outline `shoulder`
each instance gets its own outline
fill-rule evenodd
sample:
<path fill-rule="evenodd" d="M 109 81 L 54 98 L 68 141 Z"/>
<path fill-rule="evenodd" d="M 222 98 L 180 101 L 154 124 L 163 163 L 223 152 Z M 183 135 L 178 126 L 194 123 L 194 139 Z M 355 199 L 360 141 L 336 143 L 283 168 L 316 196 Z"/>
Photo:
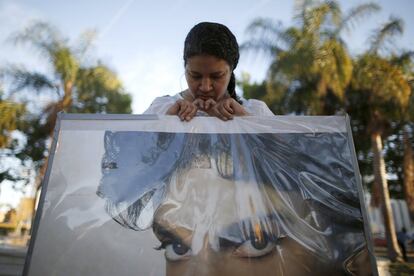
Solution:
<path fill-rule="evenodd" d="M 181 98 L 179 94 L 179 93 L 172 96 L 170 95 L 166 95 L 158 97 L 155 98 L 152 103 L 157 103 L 170 102 L 174 102 L 179 99 Z"/>
<path fill-rule="evenodd" d="M 274 116 L 273 112 L 272 112 L 266 104 L 266 103 L 260 100 L 254 99 L 249 99 L 247 100 L 243 98 L 241 98 L 243 105 L 247 111 L 253 115 L 258 116 Z"/>
<path fill-rule="evenodd" d="M 175 103 L 178 100 L 182 98 L 179 93 L 176 94 L 172 96 L 168 95 L 167 95 L 159 97 L 156 97 L 148 108 L 143 114 L 165 114 L 169 107 Z"/>

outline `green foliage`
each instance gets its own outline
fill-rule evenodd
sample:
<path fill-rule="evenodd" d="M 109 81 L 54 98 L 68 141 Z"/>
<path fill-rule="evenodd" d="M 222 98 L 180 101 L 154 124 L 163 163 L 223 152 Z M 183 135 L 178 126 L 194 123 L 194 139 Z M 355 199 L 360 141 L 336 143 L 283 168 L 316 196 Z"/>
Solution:
<path fill-rule="evenodd" d="M 275 114 L 336 114 L 345 111 L 349 113 L 361 172 L 370 188 L 373 183 L 372 178 L 373 172 L 372 163 L 373 159 L 370 136 L 373 131 L 380 131 L 384 138 L 387 172 L 393 176 L 390 182 L 390 191 L 395 196 L 402 197 L 402 166 L 403 155 L 402 136 L 404 126 L 409 125 L 411 141 L 414 137 L 412 123 L 414 119 L 414 77 L 413 50 L 397 53 L 393 52 L 393 39 L 403 31 L 403 23 L 400 19 L 392 17 L 373 32 L 369 39 L 371 43 L 364 54 L 356 57 L 351 57 L 341 36 L 343 31 L 349 31 L 369 15 L 381 10 L 376 3 L 363 3 L 343 13 L 340 6 L 336 1 L 321 1 L 305 0 L 296 2 L 294 18 L 296 25 L 284 27 L 279 22 L 266 18 L 255 19 L 246 30 L 250 38 L 246 43 L 242 44 L 242 51 L 250 50 L 267 55 L 272 59 L 266 80 L 261 83 L 250 83 L 249 78 L 243 78 L 241 84 L 245 97 L 263 99 Z"/>
<path fill-rule="evenodd" d="M 10 100 L 3 99 L 2 92 L 0 89 L 0 145 L 0 149 L 4 148 L 10 145 L 11 141 L 10 136 L 10 132 L 17 129 L 20 125 L 20 121 L 25 112 L 25 106 L 22 104 L 16 103 Z"/>
<path fill-rule="evenodd" d="M 243 92 L 243 96 L 247 99 L 254 99 L 263 98 L 265 97 L 267 93 L 266 88 L 266 82 L 264 81 L 261 83 L 255 83 L 251 84 L 250 81 L 250 75 L 247 73 L 243 73 L 242 76 L 242 80 L 238 82 L 238 85 L 242 87 Z"/>
<path fill-rule="evenodd" d="M 20 32 L 12 36 L 12 41 L 18 45 L 30 46 L 40 54 L 49 67 L 52 74 L 48 75 L 27 69 L 21 65 L 12 65 L 2 69 L 1 73 L 9 83 L 11 88 L 10 93 L 20 93 L 20 97 L 35 101 L 37 96 L 41 94 L 48 96 L 49 102 L 26 115 L 19 128 L 26 136 L 27 140 L 23 148 L 11 147 L 7 151 L 9 157 L 15 157 L 19 159 L 22 165 L 30 160 L 37 170 L 42 167 L 48 154 L 47 146 L 54 129 L 56 118 L 58 112 L 94 113 L 131 113 L 131 96 L 124 89 L 115 72 L 100 62 L 91 62 L 90 58 L 86 58 L 93 38 L 93 33 L 89 32 L 80 37 L 79 43 L 73 46 L 69 44 L 68 40 L 63 38 L 57 29 L 45 22 L 36 22 Z M 18 117 L 16 112 L 8 111 L 8 121 L 12 122 Z M 4 171 L 1 179 L 13 179 L 12 175 Z M 14 179 L 18 179 L 17 175 Z"/>
<path fill-rule="evenodd" d="M 237 83 L 242 88 L 243 92 L 243 96 L 248 99 L 260 99 L 265 101 L 268 106 L 274 114 L 281 114 L 285 113 L 286 109 L 283 105 L 283 100 L 282 96 L 286 95 L 282 92 L 286 87 L 275 87 L 277 86 L 269 87 L 268 82 L 264 80 L 260 83 L 250 83 L 250 75 L 247 73 L 243 73 L 242 80 Z M 278 91 L 274 90 L 278 89 Z"/>
<path fill-rule="evenodd" d="M 75 92 L 74 103 L 70 110 L 71 112 L 84 113 L 131 113 L 131 96 L 125 93 L 121 83 L 114 73 L 103 64 L 100 64 L 93 68 L 81 68 L 78 72 L 77 78 L 75 84 Z"/>
<path fill-rule="evenodd" d="M 367 117 L 367 123 L 372 127 L 381 127 L 375 124 L 386 124 L 386 122 L 393 119 L 398 120 L 402 119 L 405 112 L 408 106 L 411 90 L 403 72 L 399 67 L 391 64 L 388 59 L 374 54 L 364 54 L 356 60 L 351 87 L 351 90 L 366 101 L 366 108 L 364 113 Z M 358 98 L 356 101 L 350 102 L 350 111 L 362 102 Z"/>
<path fill-rule="evenodd" d="M 397 35 L 401 35 L 403 32 L 403 22 L 400 18 L 392 17 L 391 17 L 388 22 L 384 23 L 379 29 L 374 32 L 371 38 L 371 47 L 370 52 L 376 54 L 377 54 L 380 49 L 386 47 L 388 43 L 392 43 L 392 39 Z"/>
<path fill-rule="evenodd" d="M 331 114 L 344 109 L 343 101 L 346 89 L 352 77 L 352 60 L 346 47 L 339 36 L 342 30 L 347 29 L 360 18 L 379 9 L 376 4 L 364 4 L 352 9 L 351 11 L 344 15 L 337 1 L 298 1 L 294 18 L 298 25 L 286 28 L 269 19 L 257 19 L 250 24 L 247 30 L 251 37 L 250 41 L 242 45 L 242 49 L 262 50 L 266 53 L 270 53 L 273 60 L 268 72 L 267 87 L 269 94 L 281 93 L 279 103 L 284 107 L 279 110 L 290 113 L 307 114 Z"/>

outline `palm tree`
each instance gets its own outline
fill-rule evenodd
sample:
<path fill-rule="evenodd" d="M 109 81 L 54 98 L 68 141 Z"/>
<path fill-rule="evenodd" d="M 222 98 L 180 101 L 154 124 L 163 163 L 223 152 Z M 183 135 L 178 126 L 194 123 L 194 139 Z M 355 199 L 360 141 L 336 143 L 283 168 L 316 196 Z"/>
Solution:
<path fill-rule="evenodd" d="M 383 138 L 387 136 L 387 131 L 392 120 L 398 120 L 402 118 L 406 111 L 411 91 L 405 75 L 401 67 L 394 65 L 389 58 L 383 57 L 379 54 L 379 50 L 384 46 L 386 41 L 395 35 L 402 32 L 402 24 L 401 20 L 393 18 L 375 33 L 373 37 L 370 50 L 356 59 L 354 66 L 353 77 L 350 89 L 348 95 L 348 111 L 352 114 L 363 114 L 364 118 L 358 118 L 366 123 L 366 131 L 370 135 L 373 158 L 374 185 L 379 193 L 385 228 L 389 258 L 393 261 L 402 260 L 396 237 L 394 222 L 391 210 L 387 179 L 384 159 L 383 154 Z M 364 109 L 364 112 L 353 112 L 357 109 Z"/>
<path fill-rule="evenodd" d="M 410 86 L 410 96 L 408 105 L 404 112 L 400 121 L 397 125 L 399 128 L 400 137 L 403 153 L 402 164 L 398 164 L 403 168 L 402 173 L 404 192 L 404 196 L 412 219 L 414 219 L 414 163 L 413 148 L 410 137 L 413 137 L 414 128 L 413 124 L 414 120 L 414 65 L 413 61 L 414 53 L 413 51 L 403 51 L 402 54 L 396 55 L 391 58 L 392 64 L 401 68 L 405 75 L 406 79 Z"/>
<path fill-rule="evenodd" d="M 339 5 L 336 1 L 326 1 L 322 2 L 310 1 L 297 1 L 295 18 L 298 23 L 297 26 L 286 28 L 270 19 L 257 19 L 250 24 L 247 30 L 253 38 L 242 45 L 242 49 L 253 49 L 265 51 L 270 54 L 273 60 L 268 71 L 268 94 L 283 93 L 283 96 L 278 97 L 279 103 L 285 106 L 285 111 L 306 114 L 331 114 L 336 112 L 342 105 L 343 96 L 352 76 L 352 60 L 345 45 L 340 37 L 341 32 L 351 28 L 354 23 L 362 17 L 379 9 L 376 4 L 364 4 L 351 9 L 347 14 L 343 15 Z"/>
<path fill-rule="evenodd" d="M 409 137 L 408 125 L 404 125 L 403 140 L 404 150 L 403 167 L 404 181 L 403 183 L 405 200 L 407 204 L 411 219 L 414 219 L 414 160 L 413 147 Z M 411 134 L 413 131 L 411 129 Z"/>
<path fill-rule="evenodd" d="M 11 85 L 11 93 L 23 92 L 32 102 L 36 102 L 37 95 L 45 95 L 49 99 L 49 103 L 40 107 L 39 111 L 33 112 L 27 116 L 25 126 L 22 130 L 27 134 L 28 141 L 27 146 L 20 155 L 22 159 L 30 159 L 36 162 L 36 168 L 42 168 L 39 175 L 41 179 L 45 169 L 44 165 L 47 154 L 47 142 L 53 133 L 57 112 L 75 112 L 82 113 L 86 112 L 101 113 L 131 113 L 131 96 L 124 91 L 121 83 L 114 72 L 100 62 L 92 62 L 88 55 L 93 37 L 93 33 L 85 33 L 75 45 L 71 46 L 67 39 L 63 38 L 56 28 L 44 22 L 36 22 L 11 38 L 17 45 L 28 45 L 37 50 L 49 67 L 50 74 L 46 74 L 35 71 L 31 71 L 22 66 L 13 65 L 3 68 L 2 72 Z"/>

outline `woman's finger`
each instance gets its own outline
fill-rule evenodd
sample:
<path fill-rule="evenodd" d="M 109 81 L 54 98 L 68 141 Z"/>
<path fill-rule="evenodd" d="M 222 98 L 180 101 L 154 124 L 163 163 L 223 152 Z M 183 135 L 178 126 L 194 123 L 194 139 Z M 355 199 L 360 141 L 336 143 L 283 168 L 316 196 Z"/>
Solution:
<path fill-rule="evenodd" d="M 226 99 L 228 100 L 224 100 L 222 106 L 223 104 L 223 106 L 229 113 L 234 114 L 234 110 L 233 110 L 232 106 L 234 102 L 234 100 L 232 99 Z"/>
<path fill-rule="evenodd" d="M 209 99 L 206 101 L 205 102 L 204 107 L 205 105 L 205 110 L 208 110 L 213 106 L 217 104 L 216 101 L 213 100 L 213 99 Z"/>
<path fill-rule="evenodd" d="M 228 119 L 233 119 L 233 115 L 225 108 L 224 104 L 219 104 L 218 108 L 217 108 L 220 114 Z"/>
<path fill-rule="evenodd" d="M 187 109 L 189 105 L 189 102 L 184 100 L 180 102 L 180 109 L 178 113 L 178 116 L 182 117 L 180 116 L 182 116 L 184 112 L 186 112 Z"/>
<path fill-rule="evenodd" d="M 197 99 L 193 101 L 193 104 L 199 108 L 204 110 L 205 108 L 205 104 L 204 100 L 200 99 Z"/>
<path fill-rule="evenodd" d="M 194 104 L 189 104 L 184 112 L 182 113 L 181 118 L 182 120 L 186 120 L 187 121 L 191 120 L 193 116 L 194 116 L 198 109 Z M 190 115 L 193 113 L 194 113 L 194 115 Z"/>
<path fill-rule="evenodd" d="M 195 116 L 197 112 L 197 108 L 195 107 L 188 113 L 190 114 L 186 115 L 185 119 L 186 121 L 190 121 Z"/>
<path fill-rule="evenodd" d="M 209 115 L 212 116 L 216 117 L 224 121 L 226 121 L 229 119 L 226 116 L 221 113 L 220 108 L 218 103 L 217 105 L 213 106 L 209 111 Z"/>

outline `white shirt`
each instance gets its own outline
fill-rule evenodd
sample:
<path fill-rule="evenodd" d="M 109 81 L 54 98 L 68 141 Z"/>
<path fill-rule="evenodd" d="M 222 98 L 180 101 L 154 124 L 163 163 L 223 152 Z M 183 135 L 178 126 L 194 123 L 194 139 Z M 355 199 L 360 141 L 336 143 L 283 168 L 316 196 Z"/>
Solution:
<path fill-rule="evenodd" d="M 166 114 L 167 110 L 178 100 L 183 99 L 179 92 L 175 96 L 166 96 L 158 97 L 154 99 L 150 106 L 143 114 L 157 114 L 161 115 Z M 275 116 L 272 112 L 264 102 L 259 100 L 253 99 L 247 100 L 241 97 L 242 105 L 247 112 L 252 115 L 259 116 Z M 201 112 L 197 112 L 197 115 L 205 116 L 205 112 L 199 111 Z"/>

